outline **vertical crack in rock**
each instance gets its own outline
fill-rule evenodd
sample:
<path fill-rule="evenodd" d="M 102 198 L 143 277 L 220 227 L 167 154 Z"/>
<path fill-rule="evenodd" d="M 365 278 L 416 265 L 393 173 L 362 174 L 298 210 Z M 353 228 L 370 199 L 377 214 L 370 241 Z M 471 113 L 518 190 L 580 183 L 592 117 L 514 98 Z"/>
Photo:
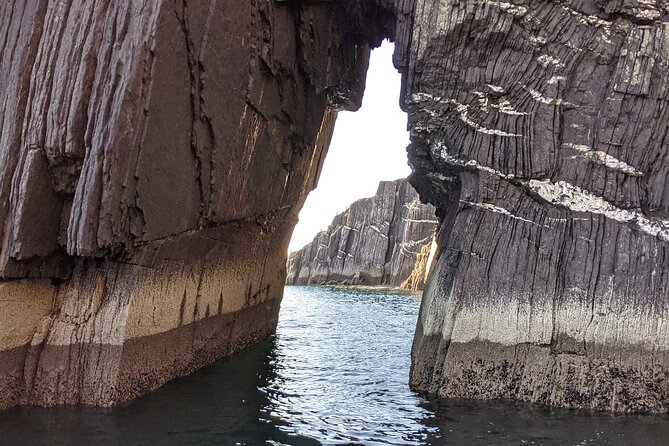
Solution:
<path fill-rule="evenodd" d="M 398 241 L 397 237 L 391 229 L 395 226 L 398 215 L 398 206 L 402 206 L 405 204 L 400 202 L 399 198 L 401 183 L 396 185 L 396 187 L 391 205 L 392 212 L 388 224 L 388 231 L 386 239 L 385 238 L 386 244 L 385 255 L 383 256 L 383 260 L 381 274 L 381 279 L 382 283 L 388 283 L 392 272 L 386 270 L 390 265 L 392 258 L 392 254 L 396 246 L 399 246 L 406 241 L 399 239 Z"/>

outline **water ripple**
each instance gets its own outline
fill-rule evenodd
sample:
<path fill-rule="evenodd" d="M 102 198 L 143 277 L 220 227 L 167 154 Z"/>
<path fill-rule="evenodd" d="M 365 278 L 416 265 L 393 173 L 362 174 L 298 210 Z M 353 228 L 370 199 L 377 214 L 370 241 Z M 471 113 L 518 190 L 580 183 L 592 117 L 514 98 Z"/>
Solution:
<path fill-rule="evenodd" d="M 284 432 L 316 438 L 323 444 L 416 445 L 424 444 L 430 432 L 435 432 L 437 428 L 425 426 L 424 420 L 431 413 L 420 405 L 424 402 L 408 388 L 409 356 L 418 308 L 416 296 L 407 293 L 351 288 L 317 287 L 287 287 L 276 337 L 276 377 L 264 389 L 269 399 L 268 412 L 288 422 Z"/>

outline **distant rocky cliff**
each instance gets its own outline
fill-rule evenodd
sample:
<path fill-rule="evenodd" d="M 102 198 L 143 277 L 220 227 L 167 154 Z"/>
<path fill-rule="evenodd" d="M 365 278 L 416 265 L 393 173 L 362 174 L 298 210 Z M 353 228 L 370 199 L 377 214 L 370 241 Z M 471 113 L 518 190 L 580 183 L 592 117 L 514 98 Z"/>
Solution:
<path fill-rule="evenodd" d="M 289 256 L 288 265 L 287 284 L 295 285 L 314 284 L 338 284 L 400 286 L 410 277 L 417 262 L 417 256 L 425 246 L 431 246 L 436 223 L 435 210 L 432 206 L 420 203 L 418 195 L 405 179 L 381 182 L 375 196 L 356 201 L 344 212 L 336 216 L 327 230 L 319 233 L 309 244 Z M 411 288 L 422 288 L 422 282 L 409 282 Z"/>

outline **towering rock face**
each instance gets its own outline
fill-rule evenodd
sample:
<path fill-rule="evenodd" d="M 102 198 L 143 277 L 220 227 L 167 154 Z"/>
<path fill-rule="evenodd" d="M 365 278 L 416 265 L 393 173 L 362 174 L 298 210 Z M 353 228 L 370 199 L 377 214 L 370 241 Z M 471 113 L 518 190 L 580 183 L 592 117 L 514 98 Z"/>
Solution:
<path fill-rule="evenodd" d="M 564 406 L 621 411 L 669 411 L 669 75 L 669 9 L 665 1 L 447 1 L 417 0 L 405 91 L 412 133 L 410 157 L 414 170 L 411 180 L 422 196 L 436 206 L 441 220 L 438 257 L 424 296 L 414 344 L 411 382 L 414 389 L 449 397 L 518 399 Z"/>
<path fill-rule="evenodd" d="M 79 402 L 110 404 L 139 394 L 272 331 L 284 283 L 287 240 L 304 197 L 316 181 L 332 129 L 335 109 L 358 107 L 369 50 L 387 35 L 396 41 L 395 65 L 403 72 L 402 103 L 409 115 L 411 182 L 423 199 L 435 205 L 440 222 L 437 254 L 422 305 L 413 352 L 412 386 L 442 396 L 521 399 L 564 406 L 626 411 L 669 411 L 669 76 L 669 8 L 665 0 L 410 0 L 272 1 L 101 0 L 11 0 L 0 2 L 0 216 L 3 222 L 0 267 L 0 408 L 22 403 L 50 404 Z"/>
<path fill-rule="evenodd" d="M 12 0 L 0 2 L 0 215 L 2 226 L 0 267 L 0 409 L 20 403 L 46 405 L 78 402 L 107 405 L 136 396 L 271 333 L 275 325 L 284 282 L 287 244 L 300 207 L 315 183 L 329 142 L 337 109 L 359 107 L 370 46 L 378 44 L 395 20 L 372 4 L 351 6 L 313 3 L 160 0 L 116 1 L 94 0 Z M 380 19 L 361 28 L 360 18 L 370 13 Z"/>
<path fill-rule="evenodd" d="M 431 205 L 421 204 L 418 195 L 405 179 L 381 182 L 375 196 L 356 201 L 344 212 L 336 216 L 327 230 L 320 233 L 309 244 L 289 256 L 288 263 L 287 283 L 293 285 L 320 284 L 375 285 L 399 286 L 409 278 L 416 263 L 417 257 L 423 247 L 430 246 L 437 221 L 434 216 L 435 210 Z"/>

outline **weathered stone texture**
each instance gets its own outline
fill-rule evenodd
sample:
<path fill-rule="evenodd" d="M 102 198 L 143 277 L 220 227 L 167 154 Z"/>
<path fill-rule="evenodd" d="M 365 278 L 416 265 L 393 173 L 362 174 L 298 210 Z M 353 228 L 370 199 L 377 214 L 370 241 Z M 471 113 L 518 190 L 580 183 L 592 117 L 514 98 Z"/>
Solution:
<path fill-rule="evenodd" d="M 315 186 L 332 132 L 337 109 L 359 107 L 370 48 L 393 31 L 396 17 L 377 4 L 313 2 L 150 0 L 125 1 L 87 0 L 11 0 L 0 2 L 0 218 L 1 224 L 0 283 L 0 409 L 19 403 L 47 405 L 78 402 L 107 405 L 133 397 L 256 340 L 273 331 L 282 294 L 288 238 L 307 193 Z M 377 18 L 372 25 L 361 20 L 370 13 Z"/>
<path fill-rule="evenodd" d="M 425 245 L 430 246 L 437 221 L 432 206 L 420 203 L 418 193 L 403 179 L 392 182 L 386 180 L 380 183 L 375 196 L 356 201 L 347 210 L 336 216 L 327 230 L 319 233 L 314 240 L 298 251 L 290 255 L 288 262 L 287 284 L 295 285 L 318 284 L 330 284 L 399 286 L 410 276 L 415 265 L 417 256 Z"/>
<path fill-rule="evenodd" d="M 0 277 L 0 408 L 20 402 L 46 404 L 77 402 L 108 404 L 137 395 L 272 331 L 284 281 L 287 240 L 300 207 L 317 180 L 338 109 L 358 107 L 370 48 L 386 36 L 396 39 L 395 65 L 403 74 L 401 103 L 409 114 L 411 181 L 423 200 L 435 205 L 440 222 L 437 252 L 423 300 L 413 351 L 412 387 L 442 396 L 521 399 L 564 406 L 623 411 L 669 411 L 669 139 L 669 7 L 664 0 L 459 0 L 293 1 L 91 0 L 11 0 L 0 2 Z M 143 370 L 133 358 L 161 351 Z"/>
<path fill-rule="evenodd" d="M 436 205 L 441 220 L 437 260 L 424 295 L 413 350 L 412 388 L 447 397 L 508 398 L 565 406 L 620 411 L 669 411 L 669 150 L 669 25 L 665 1 L 475 1 L 441 2 L 417 0 L 404 105 L 410 115 L 412 182 L 423 198 Z"/>
<path fill-rule="evenodd" d="M 415 263 L 410 275 L 404 280 L 400 286 L 402 288 L 416 291 L 423 290 L 429 276 L 437 247 L 436 241 L 433 236 L 431 243 L 423 245 L 417 254 Z"/>

